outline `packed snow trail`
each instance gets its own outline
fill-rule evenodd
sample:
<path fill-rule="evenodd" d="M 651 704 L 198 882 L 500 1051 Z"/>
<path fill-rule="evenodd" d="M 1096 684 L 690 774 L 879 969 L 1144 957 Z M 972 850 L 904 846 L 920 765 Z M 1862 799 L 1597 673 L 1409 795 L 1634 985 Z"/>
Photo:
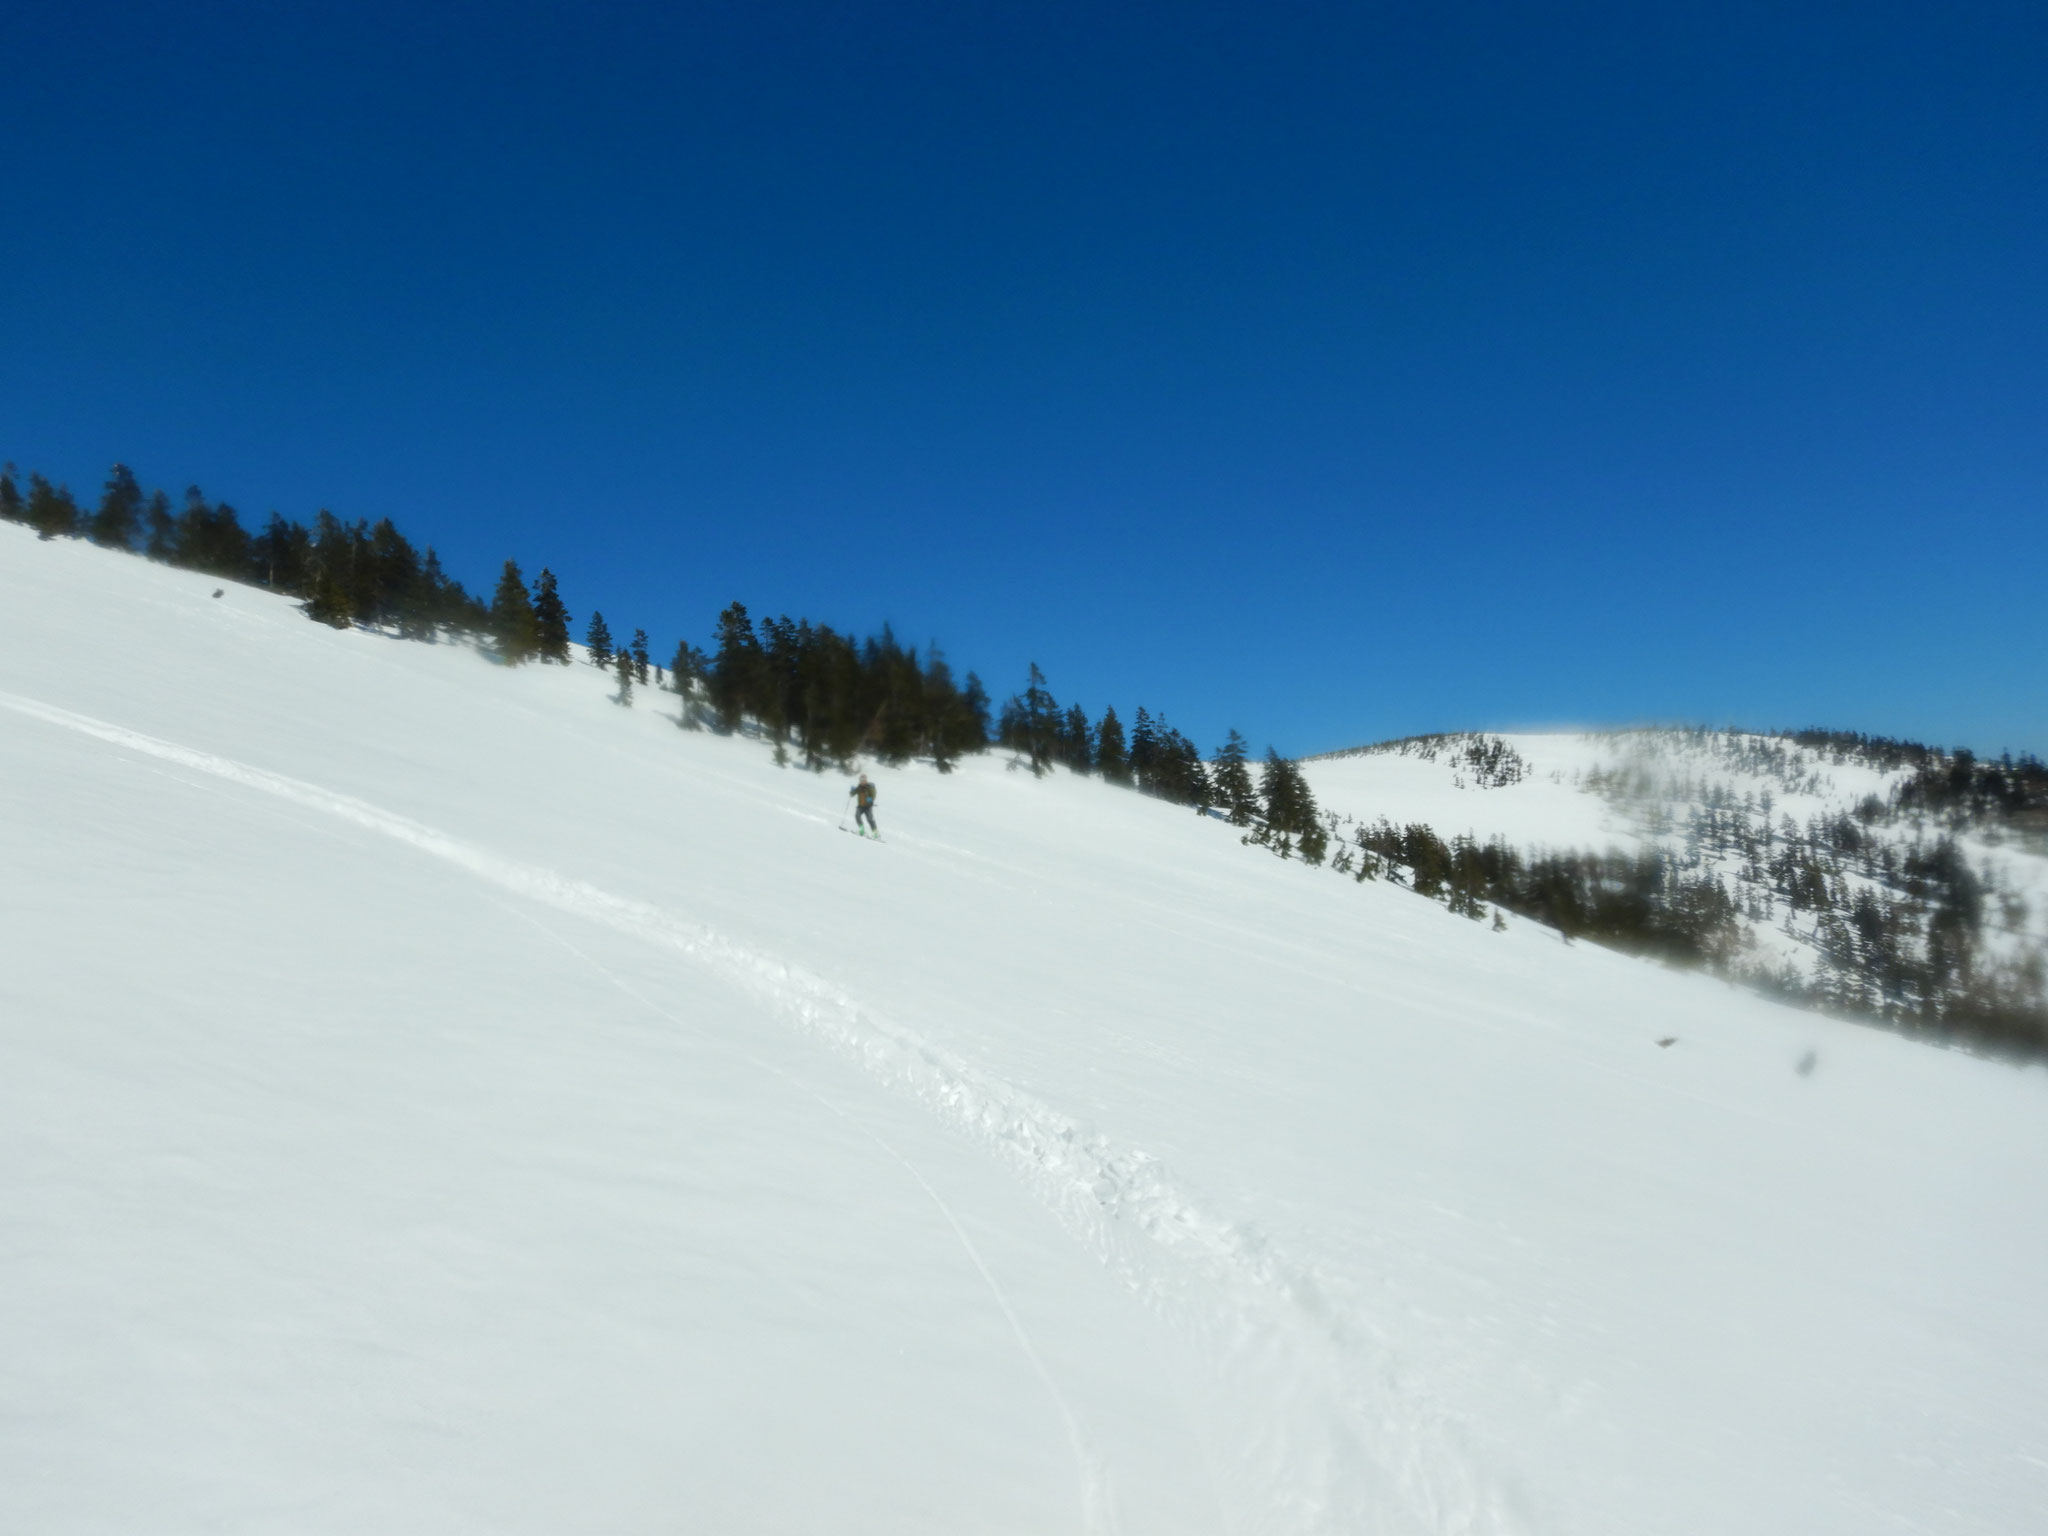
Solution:
<path fill-rule="evenodd" d="M 0 708 L 312 809 L 405 844 L 516 895 L 679 954 L 740 990 L 767 1011 L 853 1058 L 874 1078 L 906 1094 L 998 1157 L 1145 1302 L 1206 1354 L 1241 1465 L 1259 1495 L 1255 1506 L 1231 1512 L 1246 1529 L 1426 1536 L 1508 1536 L 1524 1525 L 1457 1441 L 1451 1416 L 1403 1377 L 1389 1349 L 1364 1319 L 1341 1315 L 1314 1269 L 1280 1253 L 1253 1227 L 1208 1213 L 1159 1159 L 1110 1139 L 923 1039 L 797 965 L 645 903 L 471 846 L 361 799 L 12 693 L 0 693 Z"/>

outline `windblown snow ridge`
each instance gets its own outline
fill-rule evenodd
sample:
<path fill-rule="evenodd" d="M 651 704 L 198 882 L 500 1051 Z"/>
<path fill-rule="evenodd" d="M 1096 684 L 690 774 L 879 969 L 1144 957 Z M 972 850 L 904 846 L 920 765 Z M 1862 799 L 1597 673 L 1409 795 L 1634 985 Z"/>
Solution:
<path fill-rule="evenodd" d="M 486 851 L 360 799 L 20 696 L 0 692 L 0 704 L 18 713 L 319 811 L 404 843 L 515 894 L 683 955 L 835 1050 L 994 1153 L 1145 1302 L 1201 1347 L 1216 1369 L 1215 1396 L 1233 1442 L 1225 1448 L 1249 1476 L 1245 1524 L 1262 1529 L 1492 1534 L 1521 1528 L 1458 1440 L 1452 1418 L 1399 1375 L 1369 1326 L 1333 1305 L 1312 1266 L 1291 1261 L 1251 1228 L 1206 1211 L 1160 1159 L 1111 1139 L 882 1016 L 817 974 L 658 907 Z"/>

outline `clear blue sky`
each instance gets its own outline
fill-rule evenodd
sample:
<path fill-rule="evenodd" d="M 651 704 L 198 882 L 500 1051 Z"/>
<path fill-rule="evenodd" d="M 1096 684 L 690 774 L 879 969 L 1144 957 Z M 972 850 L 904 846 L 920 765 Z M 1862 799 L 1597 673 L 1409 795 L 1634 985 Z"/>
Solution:
<path fill-rule="evenodd" d="M 193 481 L 246 514 L 390 516 L 485 591 L 503 558 L 555 569 L 574 614 L 704 644 L 724 602 L 941 643 L 1001 696 L 1036 658 L 1062 702 L 1150 706 L 1211 747 L 1230 726 L 1297 754 L 1430 729 L 1669 719 L 1854 728 L 1998 750 L 2048 748 L 2048 6 L 2026 3 L 1388 5 L 948 3 L 146 5 L 38 0 L 0 10 L 0 454 L 93 496 L 116 457 L 175 495 Z"/>

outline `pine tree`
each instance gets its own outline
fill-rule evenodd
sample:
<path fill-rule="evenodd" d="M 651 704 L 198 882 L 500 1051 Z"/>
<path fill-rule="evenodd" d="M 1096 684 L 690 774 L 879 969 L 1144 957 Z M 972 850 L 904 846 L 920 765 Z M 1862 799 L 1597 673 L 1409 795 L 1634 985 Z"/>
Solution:
<path fill-rule="evenodd" d="M 586 632 L 585 644 L 592 664 L 601 668 L 609 668 L 613 654 L 613 639 L 601 613 L 594 610 Z"/>
<path fill-rule="evenodd" d="M 315 529 L 309 541 L 310 594 L 304 610 L 308 617 L 338 629 L 348 627 L 355 615 L 349 598 L 349 579 L 353 550 L 344 525 L 324 508 L 316 514 Z M 195 488 L 188 492 L 188 510 L 184 522 L 189 523 L 204 513 L 204 501 Z M 183 537 L 179 541 L 182 553 Z"/>
<path fill-rule="evenodd" d="M 421 568 L 422 600 L 425 606 L 428 620 L 423 637 L 431 642 L 437 639 L 439 628 L 444 625 L 459 630 L 474 628 L 473 621 L 467 610 L 471 601 L 459 584 L 446 576 L 436 551 L 431 546 L 426 549 Z"/>
<path fill-rule="evenodd" d="M 1053 761 L 1059 722 L 1059 711 L 1040 668 L 1034 661 L 1029 666 L 1027 689 L 1020 695 L 1013 696 L 1005 705 L 999 735 L 1004 745 L 1026 754 L 1033 775 L 1042 775 Z"/>
<path fill-rule="evenodd" d="M 251 569 L 249 536 L 240 524 L 235 510 L 227 504 L 210 505 L 197 486 L 187 488 L 185 507 L 175 522 L 173 564 L 236 580 L 245 579 Z"/>
<path fill-rule="evenodd" d="M 1057 755 L 1059 760 L 1073 772 L 1088 773 L 1094 765 L 1094 732 L 1081 706 L 1077 704 L 1070 706 L 1061 718 L 1057 733 Z"/>
<path fill-rule="evenodd" d="M 1290 789 L 1284 761 L 1270 745 L 1264 761 L 1260 785 L 1261 797 L 1264 803 L 1264 829 L 1270 835 L 1277 835 L 1287 830 L 1290 822 Z"/>
<path fill-rule="evenodd" d="M 524 580 L 516 563 L 508 560 L 504 565 L 490 608 L 491 629 L 501 657 L 507 664 L 516 665 L 531 660 L 539 651 L 539 637 L 535 614 Z"/>
<path fill-rule="evenodd" d="M 311 595 L 310 557 L 311 539 L 306 528 L 273 512 L 263 533 L 256 538 L 252 547 L 253 575 L 271 590 L 304 597 Z M 159 536 L 157 520 L 161 501 L 164 536 L 167 542 L 170 524 L 167 499 L 160 492 L 149 509 L 150 532 L 148 550 L 152 558 L 158 558 Z"/>
<path fill-rule="evenodd" d="M 570 616 L 559 594 L 556 580 L 549 569 L 544 568 L 534 585 L 533 608 L 540 659 L 544 663 L 555 662 L 567 666 L 570 662 Z"/>
<path fill-rule="evenodd" d="M 346 527 L 330 512 L 322 508 L 316 515 L 309 541 L 308 568 L 309 600 L 305 610 L 314 620 L 341 627 L 360 616 L 352 605 L 354 548 Z M 204 535 L 193 531 L 207 514 L 203 496 L 194 488 L 188 491 L 188 510 L 180 517 L 175 563 L 185 563 L 184 552 L 190 540 Z"/>
<path fill-rule="evenodd" d="M 959 691 L 954 683 L 949 664 L 934 641 L 927 648 L 922 680 L 925 731 L 924 750 L 930 756 L 937 771 L 943 774 L 951 772 L 960 754 L 959 733 Z"/>
<path fill-rule="evenodd" d="M 1157 792 L 1173 802 L 1190 806 L 1205 814 L 1214 797 L 1210 779 L 1198 750 L 1191 741 L 1176 729 L 1166 726 L 1162 718 L 1160 746 L 1160 784 Z"/>
<path fill-rule="evenodd" d="M 634 666 L 636 681 L 643 685 L 648 682 L 650 665 L 647 634 L 643 629 L 636 629 L 633 634 L 630 650 Z"/>
<path fill-rule="evenodd" d="M 635 670 L 633 658 L 629 651 L 620 651 L 615 658 L 615 665 L 619 686 L 617 701 L 623 706 L 631 706 Z"/>
<path fill-rule="evenodd" d="M 1319 821 L 1311 821 L 1300 833 L 1300 856 L 1306 864 L 1321 864 L 1323 857 L 1329 850 L 1329 828 Z M 1475 911 L 1475 918 L 1480 914 Z"/>
<path fill-rule="evenodd" d="M 132 473 L 126 466 L 116 463 L 105 486 L 99 507 L 90 523 L 90 538 L 99 545 L 126 550 L 131 549 L 140 523 L 143 504 L 143 494 Z"/>
<path fill-rule="evenodd" d="M 1096 765 L 1106 781 L 1121 785 L 1129 785 L 1131 781 L 1130 765 L 1124 729 L 1113 708 L 1106 707 L 1102 718 L 1096 729 Z"/>
<path fill-rule="evenodd" d="M 1030 739 L 1029 749 L 1034 773 L 1041 772 L 1051 764 L 1058 723 L 1058 708 L 1039 666 L 1033 661 L 1029 666 L 1028 685 L 1024 696 L 1026 728 Z"/>
<path fill-rule="evenodd" d="M 668 667 L 672 683 L 678 693 L 688 693 L 705 675 L 709 663 L 703 652 L 685 640 L 681 640 Z"/>
<path fill-rule="evenodd" d="M 763 654 L 745 605 L 734 601 L 720 614 L 717 626 L 718 649 L 711 667 L 710 690 L 721 728 L 728 732 L 738 730 L 747 714 L 758 712 Z"/>
<path fill-rule="evenodd" d="M 1248 746 L 1236 730 L 1232 729 L 1216 757 L 1213 778 L 1218 803 L 1227 811 L 1230 823 L 1239 826 L 1249 826 L 1258 812 L 1258 802 L 1248 765 Z"/>
<path fill-rule="evenodd" d="M 1276 845 L 1285 856 L 1292 840 L 1298 842 L 1307 861 L 1319 864 L 1328 840 L 1312 793 L 1297 764 L 1281 757 L 1269 746 L 1262 775 L 1261 788 L 1265 802 L 1265 838 L 1278 840 Z"/>
<path fill-rule="evenodd" d="M 145 514 L 146 537 L 145 554 L 149 559 L 169 563 L 175 554 L 175 524 L 167 494 L 160 489 L 152 493 Z"/>
<path fill-rule="evenodd" d="M 988 743 L 991 721 L 991 703 L 989 694 L 976 673 L 969 671 L 961 698 L 962 737 L 964 749 L 977 752 L 985 750 Z"/>
<path fill-rule="evenodd" d="M 1150 715 L 1141 705 L 1137 710 L 1130 736 L 1129 759 L 1130 773 L 1138 788 L 1147 792 L 1154 791 L 1158 762 L 1158 736 Z"/>
<path fill-rule="evenodd" d="M 338 629 L 348 628 L 351 622 L 350 608 L 346 595 L 338 582 L 323 569 L 313 578 L 311 595 L 303 608 L 309 618 Z"/>
<path fill-rule="evenodd" d="M 16 468 L 11 462 L 0 467 L 0 520 L 22 523 L 28 521 L 27 505 L 16 482 Z"/>
<path fill-rule="evenodd" d="M 928 735 L 924 681 L 914 649 L 902 646 L 886 623 L 880 635 L 869 640 L 862 648 L 862 672 L 865 678 L 864 692 L 869 700 L 869 734 L 875 751 L 882 761 L 894 764 L 907 762 L 925 747 Z"/>
<path fill-rule="evenodd" d="M 378 623 L 397 623 L 402 634 L 413 634 L 418 628 L 413 616 L 420 604 L 421 561 L 417 552 L 388 517 L 381 519 L 369 532 L 360 556 L 361 584 L 365 602 Z"/>
<path fill-rule="evenodd" d="M 53 486 L 41 475 L 32 473 L 26 507 L 28 522 L 36 528 L 40 539 L 47 540 L 74 534 L 79 520 L 78 510 L 67 489 Z"/>
<path fill-rule="evenodd" d="M 345 552 L 340 579 L 343 583 L 352 609 L 358 621 L 375 624 L 383 621 L 385 614 L 370 530 L 366 520 L 359 520 L 342 526 L 342 536 Z"/>

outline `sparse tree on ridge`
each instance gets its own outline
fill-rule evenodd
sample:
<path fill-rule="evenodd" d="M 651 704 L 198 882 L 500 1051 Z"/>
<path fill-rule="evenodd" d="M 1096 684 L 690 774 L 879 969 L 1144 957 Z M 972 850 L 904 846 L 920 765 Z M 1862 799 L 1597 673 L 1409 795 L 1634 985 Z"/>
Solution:
<path fill-rule="evenodd" d="M 647 636 L 645 630 L 636 628 L 631 641 L 630 650 L 634 665 L 636 681 L 643 685 L 648 684 L 650 665 Z"/>
<path fill-rule="evenodd" d="M 988 743 L 991 724 L 991 703 L 989 694 L 976 673 L 969 671 L 961 696 L 964 733 L 970 744 L 967 750 L 982 751 Z"/>
<path fill-rule="evenodd" d="M 1157 733 L 1151 717 L 1143 706 L 1139 706 L 1135 714 L 1129 741 L 1129 758 L 1130 776 L 1140 790 L 1153 793 L 1158 765 L 1159 745 Z"/>
<path fill-rule="evenodd" d="M 244 580 L 250 569 L 250 541 L 233 508 L 225 503 L 211 506 L 197 486 L 188 488 L 185 507 L 175 524 L 176 564 L 229 579 Z"/>
<path fill-rule="evenodd" d="M 320 568 L 313 577 L 309 597 L 303 607 L 308 617 L 337 629 L 347 629 L 351 623 L 351 608 L 343 586 L 324 568 Z"/>
<path fill-rule="evenodd" d="M 619 689 L 617 700 L 621 705 L 631 707 L 635 667 L 633 659 L 629 651 L 620 651 L 615 658 L 615 669 L 617 674 Z"/>
<path fill-rule="evenodd" d="M 68 490 L 60 486 L 53 487 L 42 475 L 31 473 L 27 502 L 27 521 L 36 528 L 40 539 L 46 540 L 73 535 L 76 530 L 79 518 L 78 510 Z"/>
<path fill-rule="evenodd" d="M 89 532 L 93 543 L 126 551 L 131 549 L 140 524 L 144 500 L 143 493 L 132 472 L 124 465 L 116 463 L 112 468 L 97 511 L 91 520 Z"/>
<path fill-rule="evenodd" d="M 693 730 L 702 729 L 698 700 L 702 681 L 707 674 L 708 660 L 700 649 L 683 639 L 678 645 L 670 667 L 671 684 L 682 701 L 677 722 L 684 728 Z"/>
<path fill-rule="evenodd" d="M 310 589 L 306 612 L 313 619 L 338 628 L 345 627 L 355 618 L 353 568 L 356 551 L 345 524 L 324 508 L 317 515 L 309 541 Z M 185 563 L 186 529 L 199 526 L 198 520 L 207 516 L 203 495 L 195 488 L 188 490 L 188 511 L 180 521 L 178 563 Z"/>
<path fill-rule="evenodd" d="M 1205 814 L 1213 797 L 1208 773 L 1197 748 L 1181 732 L 1167 725 L 1163 719 L 1159 722 L 1160 734 L 1154 792 L 1167 800 L 1192 807 Z"/>
<path fill-rule="evenodd" d="M 556 579 L 548 569 L 544 568 L 535 582 L 532 602 L 540 660 L 545 664 L 551 662 L 568 665 L 570 661 L 570 616 L 559 593 Z"/>
<path fill-rule="evenodd" d="M 1060 718 L 1056 738 L 1056 754 L 1059 761 L 1073 772 L 1086 774 L 1094 767 L 1094 732 L 1082 707 L 1076 704 L 1070 706 Z"/>
<path fill-rule="evenodd" d="M 1014 695 L 1005 703 L 998 735 L 1003 745 L 1024 753 L 1034 775 L 1042 775 L 1053 761 L 1059 715 L 1058 708 L 1039 666 L 1033 661 L 1029 666 L 1027 689 L 1020 695 Z"/>
<path fill-rule="evenodd" d="M 955 685 L 949 665 L 935 641 L 927 647 L 922 683 L 923 692 L 922 709 L 926 735 L 925 748 L 939 773 L 950 773 L 964 751 L 980 749 L 985 743 L 959 688 Z"/>
<path fill-rule="evenodd" d="M 1232 825 L 1249 826 L 1258 812 L 1258 802 L 1248 765 L 1248 748 L 1239 732 L 1233 728 L 1229 732 L 1226 742 L 1217 754 L 1212 778 L 1218 803 L 1225 809 Z"/>
<path fill-rule="evenodd" d="M 1058 709 L 1041 670 L 1033 661 L 1029 666 L 1028 683 L 1024 697 L 1024 726 L 1028 739 L 1028 748 L 1034 773 L 1042 772 L 1050 765 L 1057 727 Z"/>
<path fill-rule="evenodd" d="M 311 538 L 304 526 L 288 521 L 273 511 L 264 531 L 252 542 L 252 575 L 270 590 L 303 597 L 311 597 Z M 149 531 L 148 552 L 151 558 L 164 558 L 158 548 L 168 549 L 171 529 L 167 498 L 159 491 L 151 502 L 148 512 Z"/>
<path fill-rule="evenodd" d="M 1096 766 L 1106 781 L 1120 785 L 1129 785 L 1131 781 L 1130 764 L 1124 729 L 1113 707 L 1106 707 L 1096 730 Z"/>
<path fill-rule="evenodd" d="M 1321 863 L 1328 840 L 1312 793 L 1297 764 L 1281 757 L 1269 746 L 1260 785 L 1265 803 L 1264 838 L 1284 857 L 1298 846 L 1306 863 Z"/>
<path fill-rule="evenodd" d="M 429 545 L 422 562 L 421 581 L 430 620 L 424 639 L 435 640 L 437 627 L 444 625 L 459 631 L 475 633 L 484 628 L 484 617 L 480 604 L 466 592 L 460 583 L 446 576 L 436 551 Z"/>
<path fill-rule="evenodd" d="M 718 648 L 711 666 L 710 690 L 721 730 L 737 732 L 746 716 L 759 710 L 758 694 L 764 656 L 745 605 L 735 601 L 719 615 L 716 632 Z"/>
<path fill-rule="evenodd" d="M 22 523 L 28 522 L 27 505 L 16 482 L 17 468 L 10 462 L 0 467 L 0 520 Z"/>
<path fill-rule="evenodd" d="M 370 529 L 366 537 L 357 532 L 363 546 L 358 560 L 362 574 L 361 585 L 368 614 L 379 624 L 395 624 L 405 633 L 411 616 L 420 605 L 420 560 L 416 550 L 387 516 Z"/>
<path fill-rule="evenodd" d="M 145 554 L 151 560 L 169 563 L 175 557 L 175 521 L 171 512 L 169 497 L 159 488 L 150 495 L 145 514 Z"/>
<path fill-rule="evenodd" d="M 613 638 L 601 613 L 594 610 L 586 631 L 585 644 L 592 664 L 601 668 L 609 668 L 613 653 Z"/>
<path fill-rule="evenodd" d="M 491 629 L 502 659 L 509 665 L 519 665 L 534 658 L 539 648 L 539 635 L 533 606 L 520 570 L 515 562 L 506 560 L 490 608 Z"/>

